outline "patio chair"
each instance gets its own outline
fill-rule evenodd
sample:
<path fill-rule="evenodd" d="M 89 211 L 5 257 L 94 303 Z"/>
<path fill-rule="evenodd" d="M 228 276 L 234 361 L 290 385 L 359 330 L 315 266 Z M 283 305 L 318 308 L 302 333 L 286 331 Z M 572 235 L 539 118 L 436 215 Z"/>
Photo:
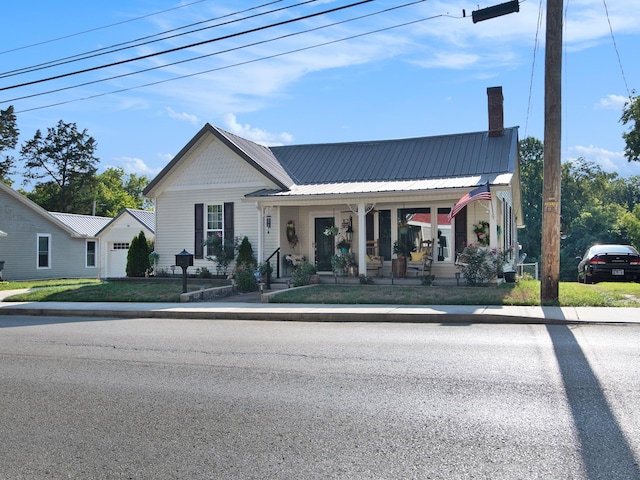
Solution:
<path fill-rule="evenodd" d="M 366 241 L 366 273 L 369 277 L 369 271 L 374 272 L 374 276 L 382 276 L 382 272 L 384 259 L 382 256 L 379 256 L 379 245 L 377 240 L 375 241 Z"/>
<path fill-rule="evenodd" d="M 418 251 L 410 253 L 410 258 L 407 259 L 407 271 L 411 270 L 415 270 L 416 277 L 419 276 L 431 275 L 431 270 L 433 259 L 433 253 L 434 239 L 422 240 Z"/>

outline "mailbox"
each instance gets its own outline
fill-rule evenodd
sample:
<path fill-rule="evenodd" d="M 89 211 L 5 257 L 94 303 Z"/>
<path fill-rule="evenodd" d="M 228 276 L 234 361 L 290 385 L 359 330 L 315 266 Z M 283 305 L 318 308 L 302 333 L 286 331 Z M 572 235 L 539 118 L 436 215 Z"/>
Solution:
<path fill-rule="evenodd" d="M 193 266 L 194 262 L 193 263 L 194 255 L 189 253 L 183 249 L 183 251 L 175 255 L 175 264 L 182 268 L 183 276 L 183 293 L 187 293 L 187 271 L 188 267 Z"/>
<path fill-rule="evenodd" d="M 190 266 L 194 266 L 194 261 L 193 263 L 194 258 L 193 254 L 188 253 L 185 249 L 183 251 L 175 255 L 175 264 L 180 267 L 184 270 Z"/>

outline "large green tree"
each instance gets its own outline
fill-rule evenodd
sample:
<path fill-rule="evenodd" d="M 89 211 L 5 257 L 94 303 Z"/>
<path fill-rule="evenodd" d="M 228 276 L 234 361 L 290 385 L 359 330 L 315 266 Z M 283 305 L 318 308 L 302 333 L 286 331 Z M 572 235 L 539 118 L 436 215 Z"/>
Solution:
<path fill-rule="evenodd" d="M 35 189 L 38 193 L 36 202 L 48 210 L 75 213 L 90 213 L 93 201 L 92 192 L 95 187 L 95 176 L 99 159 L 94 155 L 97 147 L 95 140 L 85 130 L 79 131 L 75 123 L 66 123 L 60 120 L 56 126 L 47 130 L 47 135 L 43 136 L 40 130 L 36 131 L 34 137 L 22 146 L 20 153 L 25 169 L 25 184 L 33 180 L 46 180 L 35 185 Z"/>
<path fill-rule="evenodd" d="M 622 134 L 622 136 L 626 144 L 625 151 L 625 155 L 629 161 L 640 161 L 640 97 L 636 95 L 634 90 L 633 93 L 625 104 L 621 118 L 621 122 L 625 125 L 629 124 L 629 131 Z"/>
<path fill-rule="evenodd" d="M 18 141 L 19 133 L 17 126 L 17 122 L 13 106 L 9 106 L 6 110 L 0 110 L 0 180 L 10 185 L 13 183 L 9 176 L 15 173 L 15 162 L 13 157 L 6 153 L 12 150 L 16 147 Z"/>
<path fill-rule="evenodd" d="M 145 187 L 148 183 L 148 179 L 144 176 L 139 177 L 134 174 L 126 175 L 123 169 L 110 167 L 96 177 L 96 187 L 94 191 L 95 211 L 95 215 L 115 217 L 123 208 L 145 209 L 146 204 L 142 192 Z"/>
<path fill-rule="evenodd" d="M 543 162 L 543 142 L 533 137 L 527 137 L 519 142 L 520 169 L 521 183 L 522 188 L 521 195 L 525 228 L 518 233 L 519 240 L 523 247 L 523 251 L 527 253 L 527 261 L 537 261 L 541 255 L 542 217 Z"/>

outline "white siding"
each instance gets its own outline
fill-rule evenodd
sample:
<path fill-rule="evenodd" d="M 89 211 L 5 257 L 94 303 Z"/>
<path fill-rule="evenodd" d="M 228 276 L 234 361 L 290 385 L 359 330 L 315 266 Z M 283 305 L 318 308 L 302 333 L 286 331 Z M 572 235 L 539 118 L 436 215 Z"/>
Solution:
<path fill-rule="evenodd" d="M 8 236 L 0 238 L 0 260 L 5 261 L 3 276 L 6 281 L 57 278 L 98 278 L 99 268 L 86 268 L 86 238 L 72 238 L 70 234 L 29 207 L 6 194 L 0 192 L 0 229 L 6 232 Z M 50 234 L 51 268 L 37 269 L 37 238 L 38 234 Z"/>
<path fill-rule="evenodd" d="M 175 264 L 175 256 L 184 249 L 193 254 L 195 245 L 194 235 L 195 231 L 194 205 L 200 203 L 206 205 L 234 202 L 234 235 L 241 238 L 247 235 L 257 258 L 259 249 L 260 228 L 264 228 L 260 213 L 253 201 L 245 198 L 246 195 L 262 188 L 276 187 L 212 135 L 209 140 L 203 142 L 191 153 L 183 158 L 182 162 L 164 182 L 156 200 L 156 250 L 159 255 L 159 267 L 171 272 L 170 266 Z M 193 274 L 196 268 L 206 267 L 215 273 L 215 263 L 205 259 L 194 259 L 194 266 L 188 271 Z M 275 245 L 271 233 L 268 237 L 268 249 Z M 277 224 L 273 214 L 274 222 L 274 232 Z"/>
<path fill-rule="evenodd" d="M 131 243 L 132 239 L 138 235 L 142 230 L 148 240 L 154 240 L 154 234 L 129 214 L 125 213 L 117 218 L 100 236 L 99 250 L 100 260 L 100 276 L 104 278 L 117 278 L 126 276 L 126 263 L 128 250 L 114 249 L 114 243 Z"/>

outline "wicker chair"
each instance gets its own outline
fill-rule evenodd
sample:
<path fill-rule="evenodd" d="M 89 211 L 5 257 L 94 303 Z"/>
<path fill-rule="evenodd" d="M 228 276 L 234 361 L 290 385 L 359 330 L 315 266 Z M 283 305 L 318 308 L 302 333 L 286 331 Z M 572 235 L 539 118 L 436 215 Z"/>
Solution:
<path fill-rule="evenodd" d="M 379 256 L 379 248 L 378 241 L 367 241 L 366 250 L 366 268 L 367 276 L 369 276 L 369 271 L 374 272 L 374 276 L 382 276 L 382 272 L 384 259 L 383 257 Z"/>
<path fill-rule="evenodd" d="M 411 270 L 415 270 L 417 276 L 431 275 L 431 271 L 433 259 L 433 253 L 434 239 L 424 240 L 420 242 L 420 247 L 417 252 L 411 252 L 410 256 L 407 260 L 407 271 Z"/>

